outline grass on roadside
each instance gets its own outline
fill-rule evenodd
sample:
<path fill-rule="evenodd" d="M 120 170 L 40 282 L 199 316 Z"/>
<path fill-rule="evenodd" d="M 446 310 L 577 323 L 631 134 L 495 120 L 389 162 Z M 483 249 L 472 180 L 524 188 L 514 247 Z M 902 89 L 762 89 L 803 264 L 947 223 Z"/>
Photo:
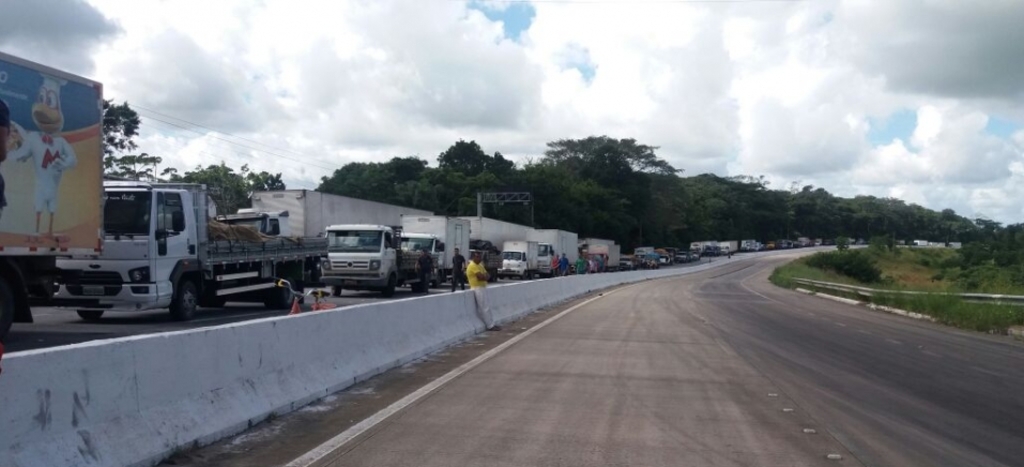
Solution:
<path fill-rule="evenodd" d="M 945 283 L 941 288 L 937 285 L 932 285 L 929 290 L 922 290 L 930 293 L 909 295 L 905 294 L 882 294 L 869 297 L 856 294 L 819 289 L 806 285 L 798 284 L 793 280 L 798 278 L 869 287 L 879 289 L 900 290 L 913 289 L 920 290 L 925 287 L 914 287 L 909 284 L 865 284 L 842 275 L 809 266 L 802 260 L 796 260 L 775 269 L 770 277 L 770 281 L 779 287 L 792 288 L 800 287 L 816 291 L 919 313 L 934 317 L 938 322 L 956 327 L 983 332 L 1005 333 L 1009 327 L 1024 325 L 1024 307 L 1017 306 L 967 302 L 955 295 L 949 295 L 942 293 L 950 290 L 949 285 Z M 883 271 L 893 271 L 882 266 Z M 923 276 L 917 272 L 916 277 Z"/>

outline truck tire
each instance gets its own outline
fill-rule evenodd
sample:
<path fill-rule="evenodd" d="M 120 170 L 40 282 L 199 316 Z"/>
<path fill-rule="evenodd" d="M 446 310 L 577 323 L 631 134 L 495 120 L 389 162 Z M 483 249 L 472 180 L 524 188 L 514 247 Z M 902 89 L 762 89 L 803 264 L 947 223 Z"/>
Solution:
<path fill-rule="evenodd" d="M 293 298 L 293 291 L 286 287 L 276 287 L 267 290 L 265 295 L 264 304 L 267 309 L 274 310 L 280 310 L 287 309 L 291 306 Z"/>
<path fill-rule="evenodd" d="M 340 297 L 342 296 L 343 288 L 340 286 L 333 286 L 332 289 L 332 296 L 336 297 Z"/>
<path fill-rule="evenodd" d="M 393 274 L 391 274 L 388 279 L 388 283 L 382 291 L 382 296 L 389 298 L 394 296 L 395 290 L 397 286 L 397 277 Z"/>
<path fill-rule="evenodd" d="M 81 317 L 80 318 L 86 321 L 97 321 L 104 315 L 104 310 L 77 310 L 77 314 Z"/>
<path fill-rule="evenodd" d="M 14 295 L 10 286 L 5 279 L 0 278 L 0 341 L 3 341 L 12 325 L 15 312 L 15 304 Z"/>
<path fill-rule="evenodd" d="M 192 319 L 196 311 L 198 300 L 198 291 L 194 282 L 185 278 L 177 286 L 169 309 L 172 319 L 179 321 L 187 321 Z"/>

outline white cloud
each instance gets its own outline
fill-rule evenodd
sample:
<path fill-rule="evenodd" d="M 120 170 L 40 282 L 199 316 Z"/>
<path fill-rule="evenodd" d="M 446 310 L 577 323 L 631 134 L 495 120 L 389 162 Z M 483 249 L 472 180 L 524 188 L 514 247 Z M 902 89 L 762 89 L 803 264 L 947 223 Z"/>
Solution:
<path fill-rule="evenodd" d="M 262 1 L 138 0 L 15 0 L 18 27 L 0 27 L 0 48 L 104 81 L 108 96 L 146 109 L 141 148 L 182 169 L 219 161 L 282 173 L 291 186 L 315 187 L 320 177 L 346 163 L 418 154 L 430 161 L 457 138 L 476 139 L 485 149 L 520 158 L 539 156 L 548 140 L 599 134 L 633 138 L 662 148 L 660 154 L 685 172 L 765 175 L 779 187 L 797 179 L 843 195 L 897 196 L 935 208 L 951 207 L 968 215 L 982 212 L 1002 221 L 1021 220 L 1023 130 L 1004 140 L 985 131 L 991 116 L 1024 123 L 1023 3 L 1011 0 L 972 2 L 829 0 L 793 3 L 535 3 L 533 24 L 515 41 L 505 38 L 502 25 L 462 2 L 435 0 Z M 908 109 L 918 114 L 915 131 L 880 146 L 870 144 L 871 123 Z M 243 137 L 245 141 L 193 126 L 188 121 Z M 509 4 L 484 0 L 484 7 L 501 11 Z M 75 15 L 53 16 L 55 5 Z M 577 67 L 596 70 L 590 80 Z M 59 27 L 68 34 L 48 34 Z"/>

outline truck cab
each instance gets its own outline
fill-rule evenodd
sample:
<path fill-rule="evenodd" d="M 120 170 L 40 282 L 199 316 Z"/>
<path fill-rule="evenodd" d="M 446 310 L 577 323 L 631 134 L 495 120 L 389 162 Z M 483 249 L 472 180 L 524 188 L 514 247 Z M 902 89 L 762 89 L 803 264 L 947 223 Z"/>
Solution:
<path fill-rule="evenodd" d="M 397 288 L 409 283 L 415 291 L 420 291 L 424 285 L 419 283 L 415 268 L 418 252 L 405 251 L 402 246 L 402 234 L 400 228 L 380 225 L 360 224 L 330 225 L 326 231 L 328 246 L 328 259 L 322 263 L 321 281 L 326 285 L 333 287 L 337 295 L 342 289 L 379 291 L 385 296 L 391 297 Z M 414 243 L 410 237 L 409 247 L 423 245 L 417 238 Z M 438 258 L 434 255 L 435 265 Z"/>
<path fill-rule="evenodd" d="M 249 226 L 263 235 L 271 236 L 290 237 L 289 211 L 271 212 L 261 212 L 248 208 L 238 209 L 237 214 L 230 214 L 217 216 L 216 220 L 224 224 Z"/>
<path fill-rule="evenodd" d="M 522 241 L 510 241 L 505 243 L 502 252 L 502 265 L 499 271 L 499 276 L 504 278 L 511 277 L 515 277 L 526 280 L 532 280 L 539 273 L 538 256 L 539 247 L 537 242 Z M 548 265 L 550 269 L 550 261 Z"/>
<path fill-rule="evenodd" d="M 556 273 L 552 268 L 552 262 L 557 252 L 555 252 L 552 244 L 548 243 L 538 243 L 537 267 L 540 275 L 546 277 L 551 277 Z"/>
<path fill-rule="evenodd" d="M 104 230 L 103 253 L 100 259 L 86 259 L 76 258 L 59 260 L 57 266 L 76 278 L 61 286 L 57 296 L 73 307 L 78 299 L 84 307 L 123 311 L 138 311 L 170 307 L 174 298 L 173 282 L 183 274 L 197 269 L 198 221 L 196 215 L 197 200 L 192 191 L 175 187 L 154 188 L 151 184 L 128 182 L 106 182 L 104 194 Z M 102 312 L 79 311 L 85 317 L 98 317 Z"/>
<path fill-rule="evenodd" d="M 431 234 L 415 233 L 401 233 L 401 250 L 418 257 L 421 251 L 426 250 L 434 260 L 434 270 L 432 274 L 431 287 L 438 287 L 440 278 L 435 272 L 439 267 L 438 261 L 443 255 L 445 251 L 445 244 L 436 236 Z"/>

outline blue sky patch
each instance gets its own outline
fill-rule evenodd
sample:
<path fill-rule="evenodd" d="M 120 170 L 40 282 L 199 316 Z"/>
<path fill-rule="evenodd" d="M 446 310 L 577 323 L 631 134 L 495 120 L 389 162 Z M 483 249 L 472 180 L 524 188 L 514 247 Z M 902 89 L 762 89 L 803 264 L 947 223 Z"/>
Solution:
<path fill-rule="evenodd" d="M 492 21 L 499 21 L 503 23 L 504 34 L 506 38 L 514 41 L 518 41 L 524 31 L 528 30 L 536 14 L 536 11 L 532 4 L 523 2 L 509 3 L 504 3 L 496 5 L 476 0 L 472 0 L 468 2 L 469 8 L 481 11 L 486 17 Z"/>
<path fill-rule="evenodd" d="M 596 67 L 592 60 L 588 49 L 578 44 L 572 43 L 567 46 L 561 53 L 562 69 L 574 69 L 578 70 L 584 80 L 588 85 L 591 84 L 596 74 Z"/>
<path fill-rule="evenodd" d="M 872 145 L 878 146 L 890 144 L 897 138 L 905 142 L 909 141 L 917 125 L 917 116 L 916 112 L 908 109 L 904 109 L 889 115 L 885 120 L 873 119 L 869 119 L 870 127 L 868 138 Z"/>
<path fill-rule="evenodd" d="M 990 116 L 985 131 L 988 133 L 1003 138 L 1008 138 L 1023 127 L 1019 124 L 1012 121 Z"/>

